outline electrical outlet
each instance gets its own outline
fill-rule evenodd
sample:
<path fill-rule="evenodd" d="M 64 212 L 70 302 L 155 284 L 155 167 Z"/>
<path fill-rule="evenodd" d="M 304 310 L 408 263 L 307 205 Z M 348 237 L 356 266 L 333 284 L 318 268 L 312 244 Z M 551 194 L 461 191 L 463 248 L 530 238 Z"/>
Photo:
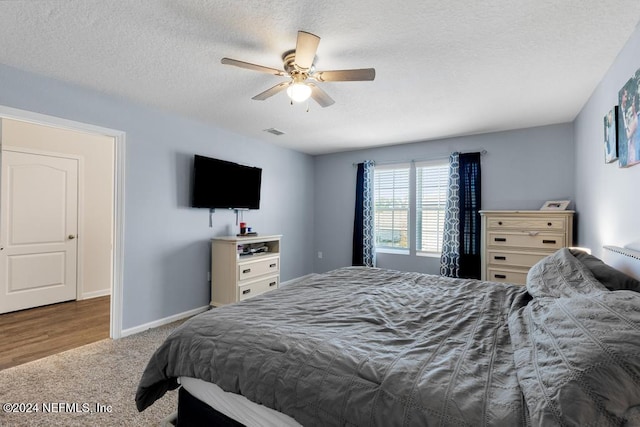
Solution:
<path fill-rule="evenodd" d="M 322 259 L 323 258 L 323 254 L 322 251 L 318 251 L 317 255 L 319 259 Z"/>

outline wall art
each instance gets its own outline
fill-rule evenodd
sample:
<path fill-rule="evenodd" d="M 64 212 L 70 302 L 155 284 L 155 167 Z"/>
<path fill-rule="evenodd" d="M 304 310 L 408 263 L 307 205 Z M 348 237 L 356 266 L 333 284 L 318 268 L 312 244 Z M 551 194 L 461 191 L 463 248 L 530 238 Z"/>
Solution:
<path fill-rule="evenodd" d="M 640 92 L 639 88 L 640 80 L 640 68 L 631 79 L 628 80 L 619 92 L 619 106 L 618 129 L 617 137 L 618 141 L 618 154 L 620 167 L 628 167 L 640 163 L 640 132 L 638 129 L 638 118 L 640 99 Z"/>

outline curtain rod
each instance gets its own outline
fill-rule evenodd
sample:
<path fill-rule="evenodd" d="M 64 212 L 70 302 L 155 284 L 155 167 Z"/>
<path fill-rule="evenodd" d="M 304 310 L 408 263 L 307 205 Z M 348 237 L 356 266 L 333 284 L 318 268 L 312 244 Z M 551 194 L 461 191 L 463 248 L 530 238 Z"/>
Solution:
<path fill-rule="evenodd" d="M 449 158 L 450 154 L 449 155 L 445 155 L 427 158 L 418 159 L 402 160 L 398 160 L 379 162 L 374 161 L 374 164 L 379 165 L 393 164 L 400 163 L 408 163 L 428 161 L 447 159 Z M 483 156 L 487 154 L 487 150 L 483 149 L 478 152 Z M 466 154 L 475 152 L 479 151 L 469 151 L 470 152 L 458 152 L 461 154 Z M 351 163 L 354 167 L 358 165 L 358 163 Z"/>

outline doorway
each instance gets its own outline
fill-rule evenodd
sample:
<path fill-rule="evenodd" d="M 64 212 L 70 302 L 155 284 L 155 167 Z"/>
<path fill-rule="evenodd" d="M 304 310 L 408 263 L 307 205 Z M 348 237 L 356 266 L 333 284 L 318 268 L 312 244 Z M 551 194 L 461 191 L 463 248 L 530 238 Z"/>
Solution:
<path fill-rule="evenodd" d="M 37 129 L 37 133 L 45 130 L 64 135 L 70 132 L 83 136 L 90 140 L 102 140 L 107 147 L 109 162 L 103 162 L 99 174 L 107 173 L 110 177 L 108 184 L 110 193 L 111 207 L 105 210 L 109 213 L 108 225 L 96 227 L 92 224 L 81 223 L 77 242 L 84 245 L 78 259 L 78 274 L 79 282 L 75 299 L 80 300 L 110 295 L 109 337 L 120 338 L 122 333 L 122 285 L 123 229 L 124 150 L 125 136 L 123 132 L 16 109 L 0 106 L 0 135 L 8 136 L 7 122 L 13 121 L 10 126 Z M 109 245 L 101 245 L 102 249 L 108 251 L 107 262 L 97 263 L 91 257 L 82 254 L 95 253 L 97 247 L 92 244 L 87 244 L 86 239 L 99 228 L 108 235 Z M 36 138 L 41 145 L 35 148 L 52 151 L 52 147 L 46 144 L 46 139 Z M 81 192 L 81 199 L 98 192 L 105 192 L 103 188 L 97 191 L 89 191 Z M 95 277 L 102 277 L 97 282 L 90 277 L 93 271 Z M 84 212 L 85 220 L 94 215 Z M 86 160 L 86 152 L 77 155 Z M 83 200 L 86 206 L 94 206 L 87 200 Z M 3 138 L 2 143 L 11 144 Z M 105 259 L 104 254 L 100 258 Z M 85 168 L 85 172 L 90 168 Z"/>

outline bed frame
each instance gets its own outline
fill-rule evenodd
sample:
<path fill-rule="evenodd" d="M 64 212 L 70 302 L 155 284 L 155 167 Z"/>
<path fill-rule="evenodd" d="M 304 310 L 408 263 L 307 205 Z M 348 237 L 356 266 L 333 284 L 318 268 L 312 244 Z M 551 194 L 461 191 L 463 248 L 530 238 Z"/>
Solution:
<path fill-rule="evenodd" d="M 614 246 L 603 246 L 604 252 L 602 258 L 603 261 L 622 272 L 630 276 L 640 280 L 640 255 L 640 251 L 631 248 Z"/>
<path fill-rule="evenodd" d="M 184 387 L 180 387 L 178 394 L 178 413 L 176 426 L 196 426 L 205 425 L 221 427 L 244 427 L 244 425 L 233 419 L 219 412 L 190 394 Z"/>

